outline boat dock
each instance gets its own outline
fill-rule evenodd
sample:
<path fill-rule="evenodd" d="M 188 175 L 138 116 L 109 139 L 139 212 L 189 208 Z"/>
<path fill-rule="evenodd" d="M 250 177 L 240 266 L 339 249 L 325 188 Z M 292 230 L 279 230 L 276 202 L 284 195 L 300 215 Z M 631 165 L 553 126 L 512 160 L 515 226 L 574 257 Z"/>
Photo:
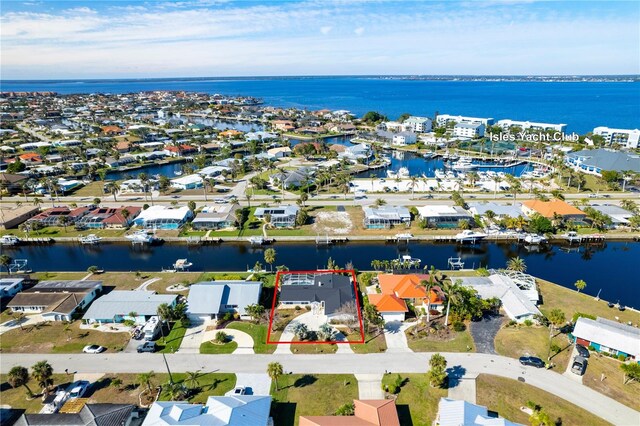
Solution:
<path fill-rule="evenodd" d="M 26 238 L 20 239 L 20 242 L 26 244 L 51 244 L 55 242 L 55 239 L 48 237 L 50 238 Z"/>
<path fill-rule="evenodd" d="M 348 243 L 349 239 L 345 237 L 329 237 L 327 236 L 323 237 L 317 236 L 316 239 L 316 245 L 319 246 L 329 246 L 335 244 L 344 243 Z"/>

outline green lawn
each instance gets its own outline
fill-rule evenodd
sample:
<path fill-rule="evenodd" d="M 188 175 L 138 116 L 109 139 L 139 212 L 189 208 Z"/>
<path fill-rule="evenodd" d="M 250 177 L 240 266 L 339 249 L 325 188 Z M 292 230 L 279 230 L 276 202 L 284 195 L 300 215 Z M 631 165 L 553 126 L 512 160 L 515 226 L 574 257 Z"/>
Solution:
<path fill-rule="evenodd" d="M 447 397 L 448 391 L 444 389 L 430 387 L 426 374 L 399 374 L 405 381 L 399 393 L 396 402 L 399 417 L 401 425 L 426 426 L 431 426 L 437 414 L 438 408 L 438 403 L 441 397 Z M 383 385 L 390 385 L 396 381 L 398 374 L 386 374 L 383 378 Z"/>
<path fill-rule="evenodd" d="M 350 344 L 351 349 L 356 353 L 360 354 L 371 353 L 378 353 L 385 352 L 387 348 L 386 340 L 382 331 L 380 333 L 374 334 L 365 333 L 365 343 L 356 343 Z M 347 337 L 350 341 L 355 340 L 360 340 L 361 336 L 358 330 L 358 332 L 347 335 Z"/>
<path fill-rule="evenodd" d="M 1 394 L 0 399 L 3 405 L 8 405 L 13 408 L 26 410 L 27 415 L 37 413 L 43 408 L 41 398 L 37 397 L 33 399 L 27 399 L 27 391 L 25 387 L 21 386 L 17 388 L 12 388 L 7 381 L 7 374 L 0 374 Z M 54 374 L 52 378 L 54 386 L 69 384 L 72 382 L 72 377 L 65 374 Z M 31 377 L 27 384 L 31 391 L 37 394 L 41 391 L 36 381 Z M 31 365 L 23 365 L 23 367 L 29 368 Z"/>
<path fill-rule="evenodd" d="M 413 326 L 405 331 L 407 337 L 408 345 L 414 352 L 462 352 L 475 351 L 473 339 L 467 327 L 466 331 L 456 332 L 451 329 L 447 339 L 433 337 L 429 334 L 425 334 L 415 337 L 411 333 Z"/>
<path fill-rule="evenodd" d="M 2 352 L 36 353 L 80 353 L 84 346 L 94 344 L 106 347 L 110 353 L 120 351 L 127 345 L 130 338 L 129 333 L 125 332 L 120 333 L 104 332 L 91 329 L 79 329 L 80 321 L 74 321 L 66 330 L 64 322 L 50 322 L 25 326 L 23 330 L 19 328 L 11 330 L 3 334 L 0 339 L 0 347 Z"/>
<path fill-rule="evenodd" d="M 543 360 L 547 360 L 549 353 L 549 329 L 545 327 L 533 326 L 529 327 L 525 326 L 507 327 L 503 326 L 496 335 L 495 341 L 495 349 L 498 354 L 514 358 L 518 358 L 525 355 L 529 355 L 538 357 Z M 562 349 L 557 355 L 552 354 L 551 361 L 556 366 L 552 369 L 561 373 L 565 371 L 572 351 L 572 347 L 565 335 L 555 332 L 552 341 Z"/>
<path fill-rule="evenodd" d="M 583 379 L 583 384 L 620 402 L 636 410 L 640 410 L 640 383 L 635 380 L 623 385 L 623 373 L 620 367 L 622 363 L 618 360 L 592 353 L 591 357 L 589 358 L 587 370 Z M 604 381 L 602 379 L 604 373 Z"/>
<path fill-rule="evenodd" d="M 274 423 L 279 426 L 286 426 L 297 425 L 299 416 L 333 415 L 340 406 L 349 403 L 358 398 L 358 386 L 357 381 L 353 375 L 297 375 L 289 374 L 278 378 L 279 391 L 274 390 L 276 385 L 272 382 L 271 394 L 274 398 L 273 411 Z"/>
<path fill-rule="evenodd" d="M 270 354 L 274 352 L 277 346 L 274 344 L 267 344 L 267 325 L 263 324 L 257 324 L 246 322 L 241 322 L 235 321 L 227 325 L 228 328 L 240 330 L 252 336 L 254 344 L 254 352 L 257 354 Z"/>
<path fill-rule="evenodd" d="M 527 384 L 514 380 L 482 374 L 477 377 L 476 385 L 477 401 L 479 405 L 487 406 L 489 410 L 497 412 L 502 417 L 514 422 L 529 424 L 529 415 L 520 410 L 520 406 L 525 406 L 529 400 L 542 407 L 549 415 L 551 419 L 562 418 L 562 426 L 579 426 L 588 425 L 593 426 L 610 424 L 590 413 L 552 394 Z"/>
<path fill-rule="evenodd" d="M 192 403 L 205 403 L 209 395 L 214 395 L 221 396 L 233 389 L 236 383 L 236 376 L 232 373 L 203 373 L 198 379 L 198 386 L 190 383 L 184 383 L 188 376 L 186 373 L 173 373 L 173 378 L 175 383 L 183 383 L 188 387 L 197 389 L 194 395 L 191 396 L 188 401 Z M 161 383 L 163 384 L 168 382 L 168 374 L 158 374 L 158 379 L 155 384 Z M 164 391 L 159 398 L 161 400 L 169 400 L 167 395 Z"/>
<path fill-rule="evenodd" d="M 200 349 L 200 354 L 229 354 L 237 349 L 237 343 L 234 341 L 230 341 L 223 344 L 218 344 L 211 342 L 205 342 L 201 344 Z"/>
<path fill-rule="evenodd" d="M 182 325 L 181 321 L 176 321 L 170 331 L 168 335 L 157 340 L 158 346 L 162 348 L 158 352 L 165 353 L 172 353 L 176 352 L 179 348 L 187 329 L 187 328 Z"/>

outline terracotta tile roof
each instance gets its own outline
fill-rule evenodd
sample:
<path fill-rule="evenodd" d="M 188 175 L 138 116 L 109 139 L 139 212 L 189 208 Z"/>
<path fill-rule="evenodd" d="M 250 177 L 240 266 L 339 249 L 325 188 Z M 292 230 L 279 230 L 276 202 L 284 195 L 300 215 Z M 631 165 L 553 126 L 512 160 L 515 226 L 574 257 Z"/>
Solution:
<path fill-rule="evenodd" d="M 355 412 L 353 416 L 300 416 L 299 421 L 299 426 L 400 426 L 400 424 L 394 400 L 391 399 L 387 400 L 354 400 Z"/>
<path fill-rule="evenodd" d="M 425 289 L 421 282 L 429 280 L 429 276 L 421 274 L 409 274 L 405 275 L 389 274 L 378 274 L 378 281 L 383 294 L 392 294 L 404 299 L 415 299 L 426 298 L 427 294 Z M 432 304 L 442 303 L 442 299 L 438 295 L 436 291 L 432 290 L 430 293 L 430 300 Z"/>
<path fill-rule="evenodd" d="M 397 296 L 389 294 L 369 294 L 368 297 L 370 303 L 376 307 L 378 311 L 382 313 L 387 312 L 409 312 L 405 301 Z"/>
<path fill-rule="evenodd" d="M 584 215 L 584 212 L 569 204 L 561 200 L 544 201 L 538 200 L 528 200 L 521 203 L 526 207 L 537 212 L 544 217 L 552 218 L 556 212 L 561 215 Z"/>

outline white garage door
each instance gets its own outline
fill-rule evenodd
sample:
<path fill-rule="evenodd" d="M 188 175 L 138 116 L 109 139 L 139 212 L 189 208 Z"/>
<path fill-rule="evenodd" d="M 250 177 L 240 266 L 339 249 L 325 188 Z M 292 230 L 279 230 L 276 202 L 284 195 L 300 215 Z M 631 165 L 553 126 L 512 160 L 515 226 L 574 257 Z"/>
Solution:
<path fill-rule="evenodd" d="M 387 322 L 400 321 L 398 322 L 404 321 L 405 317 L 405 312 L 400 312 L 402 313 L 382 313 L 382 316 L 385 322 Z"/>

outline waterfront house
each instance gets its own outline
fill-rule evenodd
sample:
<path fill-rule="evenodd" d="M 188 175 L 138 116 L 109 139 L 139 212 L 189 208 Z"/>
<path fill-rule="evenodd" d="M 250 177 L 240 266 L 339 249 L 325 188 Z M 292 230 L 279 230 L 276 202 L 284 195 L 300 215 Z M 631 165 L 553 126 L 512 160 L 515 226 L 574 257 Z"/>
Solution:
<path fill-rule="evenodd" d="M 96 229 L 113 228 L 120 229 L 129 227 L 142 210 L 140 207 L 130 206 L 117 208 L 109 207 L 102 207 L 94 209 L 80 219 L 75 222 L 77 226 L 85 228 Z"/>
<path fill-rule="evenodd" d="M 619 172 L 630 171 L 640 173 L 640 155 L 611 149 L 600 148 L 591 150 L 582 150 L 566 154 L 564 161 L 566 165 L 577 171 L 598 176 L 601 176 L 603 171 L 614 171 Z"/>
<path fill-rule="evenodd" d="M 6 173 L 0 173 L 0 193 L 7 193 L 10 195 L 17 194 L 22 192 L 22 184 L 28 180 L 28 176 L 16 174 Z"/>
<path fill-rule="evenodd" d="M 155 292 L 142 290 L 112 290 L 112 291 L 100 297 L 93 302 L 82 318 L 85 323 L 120 323 L 126 320 L 134 321 L 137 324 L 143 324 L 153 316 L 156 316 L 158 308 L 161 304 L 167 304 L 173 307 L 177 302 L 177 295 L 165 294 L 156 294 Z M 136 314 L 132 317 L 130 314 Z"/>
<path fill-rule="evenodd" d="M 165 155 L 171 157 L 178 157 L 190 154 L 197 152 L 196 148 L 190 145 L 184 144 L 177 145 L 172 145 L 166 144 L 164 150 Z"/>
<path fill-rule="evenodd" d="M 483 118 L 464 116 L 454 116 L 447 114 L 439 114 L 436 118 L 436 122 L 438 126 L 445 126 L 450 123 L 478 123 L 482 124 L 486 127 L 491 126 L 494 122 L 494 118 Z"/>
<path fill-rule="evenodd" d="M 383 399 L 379 400 L 354 400 L 354 414 L 349 416 L 299 416 L 299 426 L 400 426 L 400 423 L 394 399 Z"/>
<path fill-rule="evenodd" d="M 341 145 L 332 145 L 329 149 L 340 147 L 344 149 L 338 151 L 338 158 L 344 158 L 355 164 L 359 161 L 368 160 L 372 155 L 372 151 L 369 145 L 363 143 L 361 144 L 353 145 L 345 147 Z"/>
<path fill-rule="evenodd" d="M 68 224 L 72 224 L 81 219 L 92 210 L 88 207 L 80 207 L 70 210 L 66 205 L 61 207 L 54 207 L 43 211 L 27 220 L 27 223 L 39 222 L 43 226 L 58 226 L 62 217 L 66 217 Z"/>
<path fill-rule="evenodd" d="M 456 400 L 442 397 L 438 405 L 438 413 L 433 426 L 458 426 L 462 425 L 467 426 L 524 426 L 499 417 L 494 413 L 490 413 L 486 407 L 470 403 L 464 400 Z"/>
<path fill-rule="evenodd" d="M 410 226 L 411 215 L 407 207 L 399 206 L 389 206 L 371 207 L 363 206 L 364 217 L 363 222 L 364 227 L 368 229 L 386 229 L 394 226 L 401 225 Z"/>
<path fill-rule="evenodd" d="M 426 133 L 431 131 L 432 127 L 432 123 L 431 119 L 425 117 L 410 116 L 402 123 L 404 128 L 407 130 L 418 133 Z"/>
<path fill-rule="evenodd" d="M 504 129 L 508 129 L 514 127 L 518 127 L 524 130 L 529 130 L 527 129 L 545 131 L 550 130 L 554 130 L 557 132 L 565 132 L 567 124 L 559 124 L 536 122 L 525 121 L 521 121 L 506 119 L 501 119 L 503 120 L 498 120 L 496 124 Z"/>
<path fill-rule="evenodd" d="M 485 130 L 485 125 L 480 123 L 458 123 L 454 125 L 453 132 L 453 136 L 456 138 L 471 139 L 478 138 L 484 136 Z"/>
<path fill-rule="evenodd" d="M 188 190 L 193 189 L 202 188 L 203 184 L 203 178 L 198 174 L 192 174 L 190 175 L 184 176 L 177 178 L 171 180 L 171 187 L 176 188 L 182 190 Z"/>
<path fill-rule="evenodd" d="M 392 145 L 403 146 L 408 145 L 415 144 L 417 139 L 417 135 L 412 132 L 407 132 L 403 131 L 393 135 L 392 138 Z"/>
<path fill-rule="evenodd" d="M 640 147 L 640 130 L 636 129 L 633 130 L 629 129 L 619 129 L 600 126 L 593 129 L 593 134 L 596 135 L 602 136 L 608 145 L 617 144 L 628 149 L 634 149 Z"/>
<path fill-rule="evenodd" d="M 355 303 L 354 285 L 350 276 L 329 273 L 319 274 L 297 274 L 285 275 L 281 282 L 280 287 L 279 302 L 281 308 L 295 308 L 296 306 L 307 307 L 315 306 L 319 307 L 321 313 L 330 318 L 339 316 L 339 309 L 349 303 Z"/>
<path fill-rule="evenodd" d="M 38 206 L 21 205 L 23 206 L 13 208 L 6 206 L 0 207 L 0 229 L 9 229 L 18 227 L 22 223 L 33 217 L 39 213 L 40 209 Z"/>
<path fill-rule="evenodd" d="M 266 217 L 266 215 L 270 215 L 270 224 L 275 227 L 282 228 L 289 227 L 287 228 L 295 227 L 295 221 L 300 207 L 293 205 L 280 205 L 273 207 L 259 207 L 255 209 L 254 216 L 263 221 Z"/>
<path fill-rule="evenodd" d="M 458 227 L 460 221 L 465 220 L 472 224 L 473 224 L 473 218 L 471 214 L 461 207 L 457 206 L 441 205 L 427 205 L 425 206 L 417 207 L 420 219 L 426 222 L 428 227 L 447 228 L 453 228 Z"/>
<path fill-rule="evenodd" d="M 229 167 L 214 165 L 208 166 L 202 169 L 197 171 L 196 173 L 206 179 L 210 179 L 222 175 L 225 171 L 230 173 L 232 169 Z"/>
<path fill-rule="evenodd" d="M 405 320 L 405 315 L 408 310 L 406 302 L 402 299 L 392 294 L 380 294 L 372 293 L 367 295 L 369 303 L 375 307 L 382 317 L 385 323 L 394 322 L 401 322 Z"/>
<path fill-rule="evenodd" d="M 4 278 L 0 280 L 0 298 L 5 298 L 12 297 L 21 291 L 22 291 L 23 287 L 24 278 Z"/>
<path fill-rule="evenodd" d="M 515 218 L 523 215 L 521 203 L 505 204 L 501 204 L 494 202 L 469 202 L 468 204 L 470 213 L 475 216 L 476 215 L 484 217 L 488 211 L 492 211 L 495 215 L 495 219 L 499 220 L 510 217 Z"/>
<path fill-rule="evenodd" d="M 552 200 L 548 201 L 536 200 L 527 200 L 522 203 L 522 210 L 526 215 L 530 217 L 535 214 L 538 214 L 546 218 L 551 219 L 558 215 L 562 217 L 565 220 L 583 221 L 586 216 L 584 212 L 562 200 Z"/>
<path fill-rule="evenodd" d="M 139 215 L 134 220 L 134 224 L 137 226 L 148 229 L 161 229 L 168 230 L 181 228 L 185 223 L 193 217 L 193 214 L 187 206 L 179 207 L 172 207 L 156 205 L 141 211 Z"/>
<path fill-rule="evenodd" d="M 461 281 L 461 285 L 476 290 L 479 297 L 486 299 L 497 298 L 501 300 L 502 307 L 509 318 L 520 323 L 529 320 L 534 320 L 536 316 L 542 314 L 536 306 L 539 300 L 539 295 L 535 281 L 535 278 L 529 275 L 515 271 L 498 271 L 490 270 L 491 274 L 486 277 L 475 276 L 461 277 L 456 277 L 456 279 Z"/>
<path fill-rule="evenodd" d="M 214 229 L 212 230 L 235 227 L 236 222 L 236 211 L 241 207 L 237 204 L 224 204 L 222 205 L 206 206 L 196 216 L 192 221 L 191 225 L 194 230 L 204 230 Z"/>
<path fill-rule="evenodd" d="M 23 413 L 19 419 L 14 423 L 14 426 L 48 425 L 52 426 L 130 426 L 140 424 L 138 419 L 143 415 L 137 409 L 135 405 L 127 404 L 97 403 L 84 403 L 81 408 L 77 413 L 64 413 L 60 412 L 51 414 L 29 414 Z"/>
<path fill-rule="evenodd" d="M 7 306 L 13 311 L 28 314 L 41 314 L 43 319 L 54 321 L 71 321 L 74 313 L 87 307 L 102 290 L 102 281 L 84 280 L 72 280 L 68 281 L 61 280 L 57 281 L 42 281 L 30 289 L 17 293 Z"/>
<path fill-rule="evenodd" d="M 429 280 L 429 276 L 421 274 L 379 274 L 377 278 L 380 289 L 382 294 L 392 296 L 412 305 L 416 308 L 422 310 L 426 313 L 427 308 L 431 311 L 441 311 L 444 303 L 444 299 L 439 287 L 430 290 L 428 295 L 425 286 L 420 283 Z"/>
<path fill-rule="evenodd" d="M 293 131 L 295 128 L 292 121 L 286 120 L 272 120 L 270 124 L 275 130 L 284 132 Z"/>
<path fill-rule="evenodd" d="M 634 216 L 633 212 L 626 210 L 621 207 L 616 205 L 604 204 L 602 205 L 594 204 L 590 206 L 590 207 L 610 217 L 612 221 L 610 227 L 613 228 L 628 226 L 629 224 L 629 220 Z"/>
<path fill-rule="evenodd" d="M 640 361 L 640 329 L 633 326 L 624 324 L 598 317 L 596 320 L 581 317 L 577 320 L 571 335 L 576 344 L 580 344 L 586 347 L 591 347 L 594 351 L 607 353 L 611 355 L 628 357 L 636 361 Z"/>
<path fill-rule="evenodd" d="M 189 287 L 188 304 L 188 313 L 192 320 L 199 322 L 222 317 L 224 314 L 231 313 L 240 315 L 240 317 L 246 319 L 250 318 L 245 311 L 247 306 L 259 303 L 262 286 L 261 281 L 242 281 L 224 280 L 220 281 L 200 282 L 193 284 Z"/>
<path fill-rule="evenodd" d="M 290 157 L 292 151 L 290 147 L 275 147 L 268 150 L 267 149 L 267 154 L 272 158 L 278 159 L 286 157 Z"/>
<path fill-rule="evenodd" d="M 141 426 L 196 425 L 227 426 L 273 426 L 273 420 L 270 416 L 271 404 L 271 397 L 258 395 L 234 395 L 232 396 L 209 396 L 205 404 L 192 404 L 183 402 L 157 401 L 152 404 Z"/>

